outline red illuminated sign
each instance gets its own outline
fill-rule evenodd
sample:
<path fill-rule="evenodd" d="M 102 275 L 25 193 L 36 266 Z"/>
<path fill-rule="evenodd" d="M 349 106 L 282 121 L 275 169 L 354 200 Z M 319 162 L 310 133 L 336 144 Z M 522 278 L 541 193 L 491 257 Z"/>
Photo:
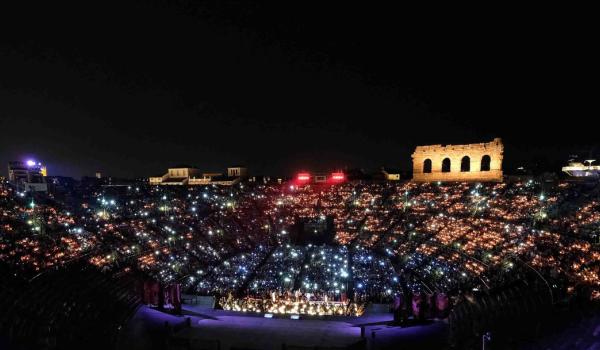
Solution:
<path fill-rule="evenodd" d="M 310 174 L 308 173 L 299 173 L 297 176 L 297 180 L 300 181 L 305 182 L 310 180 Z"/>
<path fill-rule="evenodd" d="M 345 179 L 345 174 L 340 172 L 335 172 L 331 174 L 331 179 L 337 182 L 346 180 Z"/>

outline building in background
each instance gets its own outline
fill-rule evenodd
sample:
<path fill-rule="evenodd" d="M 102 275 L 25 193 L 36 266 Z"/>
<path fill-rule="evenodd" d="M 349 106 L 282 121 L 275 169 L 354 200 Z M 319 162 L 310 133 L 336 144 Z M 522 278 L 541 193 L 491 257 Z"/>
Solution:
<path fill-rule="evenodd" d="M 271 178 L 271 176 L 260 175 L 256 175 L 249 178 L 248 177 L 248 182 L 254 183 L 258 183 L 267 184 L 275 180 Z"/>
<path fill-rule="evenodd" d="M 202 175 L 200 170 L 194 167 L 186 165 L 181 165 L 171 168 L 169 168 L 167 173 L 162 176 L 150 177 L 148 182 L 152 185 L 187 185 L 190 178 L 196 178 Z"/>
<path fill-rule="evenodd" d="M 228 168 L 227 176 L 216 172 L 207 172 L 203 173 L 197 168 L 189 166 L 177 166 L 179 167 L 169 168 L 167 174 L 161 176 L 149 177 L 149 185 L 217 185 L 229 186 L 240 182 L 241 179 L 247 176 L 247 169 L 243 167 L 234 167 Z"/>
<path fill-rule="evenodd" d="M 401 172 L 399 169 L 395 169 L 382 167 L 381 170 L 384 180 L 391 181 L 399 181 L 401 178 Z"/>
<path fill-rule="evenodd" d="M 30 160 L 25 162 L 19 161 L 12 161 L 8 163 L 8 181 L 21 190 L 26 191 L 43 192 L 47 192 L 48 190 L 47 184 L 44 177 L 47 176 L 47 168 L 40 163 Z"/>
<path fill-rule="evenodd" d="M 461 145 L 439 145 L 417 146 L 412 156 L 413 160 L 413 181 L 420 182 L 443 181 L 472 181 L 483 182 L 487 181 L 498 182 L 503 181 L 502 159 L 503 161 L 503 144 L 500 138 L 495 138 L 492 142 Z"/>
<path fill-rule="evenodd" d="M 586 160 L 582 163 L 574 160 L 569 162 L 567 166 L 562 167 L 562 171 L 568 175 L 573 179 L 582 180 L 600 180 L 600 165 L 592 165 L 596 160 Z"/>
<path fill-rule="evenodd" d="M 218 176 L 212 177 L 209 184 L 212 184 L 222 186 L 231 186 L 236 184 L 240 182 L 242 178 L 241 177 L 220 175 L 221 176 Z"/>
<path fill-rule="evenodd" d="M 231 177 L 236 177 L 243 178 L 247 177 L 247 167 L 235 166 L 234 167 L 230 167 L 226 170 L 228 170 L 228 176 Z"/>

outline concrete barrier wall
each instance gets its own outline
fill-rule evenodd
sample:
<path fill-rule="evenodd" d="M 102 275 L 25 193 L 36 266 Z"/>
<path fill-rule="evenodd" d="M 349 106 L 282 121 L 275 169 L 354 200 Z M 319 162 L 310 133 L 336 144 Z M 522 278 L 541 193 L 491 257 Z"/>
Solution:
<path fill-rule="evenodd" d="M 182 298 L 185 304 L 195 305 L 202 306 L 210 307 L 214 307 L 215 301 L 215 297 L 213 296 L 199 296 L 186 294 L 182 294 Z"/>
<path fill-rule="evenodd" d="M 365 314 L 375 314 L 388 313 L 389 311 L 390 305 L 388 304 L 377 304 L 373 303 L 368 306 L 365 311 Z"/>

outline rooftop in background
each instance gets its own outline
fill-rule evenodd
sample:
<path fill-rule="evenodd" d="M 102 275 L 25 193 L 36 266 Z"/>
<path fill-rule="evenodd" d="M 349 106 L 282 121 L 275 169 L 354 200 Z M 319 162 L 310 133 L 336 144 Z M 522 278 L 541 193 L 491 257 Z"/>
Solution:
<path fill-rule="evenodd" d="M 149 184 L 154 185 L 217 185 L 230 186 L 237 183 L 242 179 L 247 177 L 247 168 L 239 167 L 228 167 L 226 176 L 220 173 L 210 172 L 201 172 L 201 169 L 186 166 L 169 168 L 167 173 L 162 176 L 149 177 Z"/>
<path fill-rule="evenodd" d="M 571 161 L 568 165 L 563 167 L 562 170 L 565 173 L 574 178 L 581 179 L 592 180 L 596 180 L 600 179 L 600 165 L 592 165 L 597 160 L 586 160 L 583 162 Z"/>
<path fill-rule="evenodd" d="M 46 167 L 41 162 L 37 162 L 32 160 L 26 161 L 12 161 L 8 163 L 8 180 L 19 188 L 36 192 L 47 192 L 48 188 L 45 179 L 47 172 Z"/>

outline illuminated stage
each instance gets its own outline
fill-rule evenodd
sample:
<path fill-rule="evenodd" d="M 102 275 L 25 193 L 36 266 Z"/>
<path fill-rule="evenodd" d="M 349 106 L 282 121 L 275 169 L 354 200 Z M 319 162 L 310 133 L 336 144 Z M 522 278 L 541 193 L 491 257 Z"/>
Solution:
<path fill-rule="evenodd" d="M 287 346 L 349 348 L 394 349 L 400 347 L 415 349 L 442 348 L 446 341 L 447 326 L 443 321 L 403 328 L 389 325 L 393 317 L 388 313 L 376 313 L 366 314 L 360 317 L 348 316 L 332 316 L 295 320 L 282 315 L 272 318 L 266 318 L 262 315 L 221 310 L 216 310 L 200 306 L 184 305 L 184 316 L 175 316 L 157 311 L 144 306 L 136 314 L 125 331 L 119 344 L 119 349 L 160 349 L 164 341 L 160 338 L 165 322 L 176 326 L 171 337 L 171 344 L 183 344 L 192 348 L 217 349 L 217 343 L 220 349 L 240 348 L 249 349 L 282 349 L 283 343 Z M 361 325 L 364 329 L 365 339 L 361 338 Z M 190 318 L 189 327 L 185 326 L 186 318 Z"/>
<path fill-rule="evenodd" d="M 311 301 L 301 300 L 297 301 L 291 300 L 277 300 L 249 298 L 238 299 L 230 298 L 222 298 L 219 302 L 223 309 L 229 311 L 236 311 L 246 313 L 260 314 L 291 315 L 316 316 L 361 316 L 364 312 L 364 305 L 360 305 L 352 302 L 330 301 Z"/>

